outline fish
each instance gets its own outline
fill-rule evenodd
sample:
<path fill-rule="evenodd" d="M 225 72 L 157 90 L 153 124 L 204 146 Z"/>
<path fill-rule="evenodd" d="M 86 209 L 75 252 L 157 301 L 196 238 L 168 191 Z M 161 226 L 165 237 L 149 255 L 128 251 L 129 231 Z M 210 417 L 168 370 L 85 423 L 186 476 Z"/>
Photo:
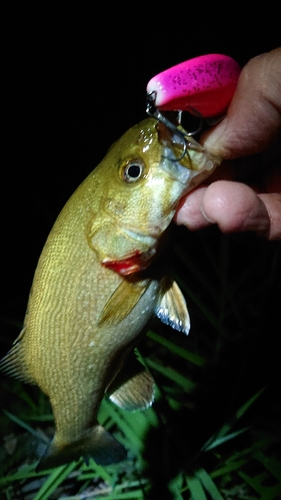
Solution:
<path fill-rule="evenodd" d="M 98 464 L 107 465 L 125 460 L 127 455 L 125 447 L 99 424 L 97 415 L 102 399 L 106 396 L 119 407 L 131 411 L 141 410 L 150 407 L 154 398 L 154 384 L 151 375 L 134 357 L 134 350 L 153 314 L 177 330 L 188 334 L 190 325 L 189 315 L 184 297 L 177 284 L 169 275 L 161 260 L 165 255 L 165 242 L 170 225 L 181 197 L 212 172 L 220 162 L 193 139 L 186 136 L 187 152 L 183 155 L 182 132 L 170 129 L 151 116 L 129 129 L 109 150 L 104 158 L 75 191 L 60 213 L 45 243 L 34 275 L 22 331 L 0 364 L 2 370 L 24 382 L 37 385 L 49 397 L 55 421 L 55 433 L 36 470 L 46 470 L 78 459 L 92 457 Z"/>

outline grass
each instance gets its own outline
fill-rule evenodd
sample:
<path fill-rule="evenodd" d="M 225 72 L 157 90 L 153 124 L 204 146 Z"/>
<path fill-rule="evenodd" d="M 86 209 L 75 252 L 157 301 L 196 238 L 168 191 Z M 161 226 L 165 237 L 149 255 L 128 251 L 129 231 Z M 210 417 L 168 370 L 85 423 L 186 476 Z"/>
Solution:
<path fill-rule="evenodd" d="M 221 235 L 215 228 L 192 235 L 182 228 L 175 228 L 172 238 L 175 243 L 173 266 L 173 273 L 186 297 L 190 313 L 192 327 L 188 338 L 155 320 L 145 338 L 138 347 L 139 353 L 154 377 L 156 385 L 156 399 L 154 405 L 146 411 L 130 413 L 121 410 L 105 399 L 101 405 L 99 421 L 122 442 L 128 451 L 128 460 L 116 466 L 100 467 L 91 459 L 87 465 L 83 460 L 42 473 L 35 473 L 35 467 L 41 453 L 53 432 L 53 420 L 48 400 L 38 389 L 4 377 L 1 391 L 2 411 L 0 415 L 1 437 L 0 460 L 0 499 L 38 500 L 55 499 L 78 500 L 100 499 L 181 500 L 272 500 L 281 498 L 281 431 L 279 339 L 280 329 L 281 255 L 280 244 L 270 243 L 251 235 L 229 236 Z M 4 334 L 1 340 L 5 349 L 9 341 Z M 21 318 L 9 318 L 16 324 Z"/>

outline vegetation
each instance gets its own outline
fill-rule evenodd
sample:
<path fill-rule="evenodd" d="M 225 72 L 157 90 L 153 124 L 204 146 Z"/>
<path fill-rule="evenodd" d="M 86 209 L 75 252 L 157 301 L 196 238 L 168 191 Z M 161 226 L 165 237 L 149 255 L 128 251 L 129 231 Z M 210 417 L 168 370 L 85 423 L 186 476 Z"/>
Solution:
<path fill-rule="evenodd" d="M 128 451 L 128 460 L 118 465 L 105 467 L 97 466 L 94 461 L 73 463 L 45 472 L 35 473 L 37 462 L 53 432 L 53 419 L 48 400 L 38 389 L 2 376 L 2 411 L 0 415 L 1 438 L 0 459 L 0 497 L 9 500 L 39 500 L 54 499 L 77 500 L 105 499 L 176 500 L 272 500 L 281 498 L 281 423 L 279 346 L 281 293 L 281 246 L 250 235 L 231 236 L 221 235 L 215 228 L 193 234 L 182 228 L 175 228 L 173 234 L 174 248 L 173 272 L 186 297 L 191 317 L 191 332 L 187 337 L 154 319 L 136 354 L 154 375 L 156 386 L 155 404 L 147 410 L 130 413 L 121 410 L 105 399 L 100 408 L 100 422 L 122 442 Z M 1 341 L 5 347 L 10 343 L 3 333 Z M 21 318 L 9 318 L 13 322 Z"/>

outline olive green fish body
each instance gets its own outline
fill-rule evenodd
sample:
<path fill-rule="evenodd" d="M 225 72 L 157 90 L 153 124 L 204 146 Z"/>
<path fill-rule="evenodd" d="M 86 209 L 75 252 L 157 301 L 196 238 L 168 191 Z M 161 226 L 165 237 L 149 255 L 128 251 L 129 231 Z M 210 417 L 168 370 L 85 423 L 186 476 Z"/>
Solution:
<path fill-rule="evenodd" d="M 153 313 L 166 323 L 188 334 L 189 320 L 184 299 L 176 283 L 165 277 L 154 277 L 147 271 L 157 255 L 160 241 L 172 219 L 181 196 L 193 186 L 196 178 L 208 173 L 220 162 L 195 143 L 190 149 L 189 154 L 177 161 L 181 154 L 177 139 L 153 119 L 148 119 L 131 129 L 111 147 L 105 158 L 78 188 L 62 210 L 47 240 L 39 260 L 32 286 L 23 330 L 11 350 L 1 362 L 0 367 L 10 374 L 30 383 L 36 384 L 49 396 L 55 419 L 55 436 L 39 468 L 58 465 L 88 454 L 101 464 L 116 462 L 125 458 L 124 448 L 97 423 L 97 414 L 100 403 L 106 391 L 112 401 L 124 408 L 132 410 L 148 407 L 153 402 L 153 381 L 144 369 L 138 370 L 129 377 L 121 378 L 123 364 Z"/>

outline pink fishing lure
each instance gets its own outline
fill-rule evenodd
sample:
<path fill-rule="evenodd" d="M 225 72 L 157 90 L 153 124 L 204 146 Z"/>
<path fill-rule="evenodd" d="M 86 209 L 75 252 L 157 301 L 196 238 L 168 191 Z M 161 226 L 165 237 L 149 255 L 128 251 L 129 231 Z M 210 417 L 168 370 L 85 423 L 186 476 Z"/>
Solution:
<path fill-rule="evenodd" d="M 166 111 L 170 110 L 179 111 L 187 111 L 194 114 L 199 112 L 203 118 L 209 118 L 219 116 L 225 114 L 233 96 L 241 70 L 237 62 L 228 56 L 217 54 L 208 54 L 191 59 L 166 70 L 152 78 L 147 85 L 147 93 L 156 92 L 155 106 L 160 110 Z"/>

